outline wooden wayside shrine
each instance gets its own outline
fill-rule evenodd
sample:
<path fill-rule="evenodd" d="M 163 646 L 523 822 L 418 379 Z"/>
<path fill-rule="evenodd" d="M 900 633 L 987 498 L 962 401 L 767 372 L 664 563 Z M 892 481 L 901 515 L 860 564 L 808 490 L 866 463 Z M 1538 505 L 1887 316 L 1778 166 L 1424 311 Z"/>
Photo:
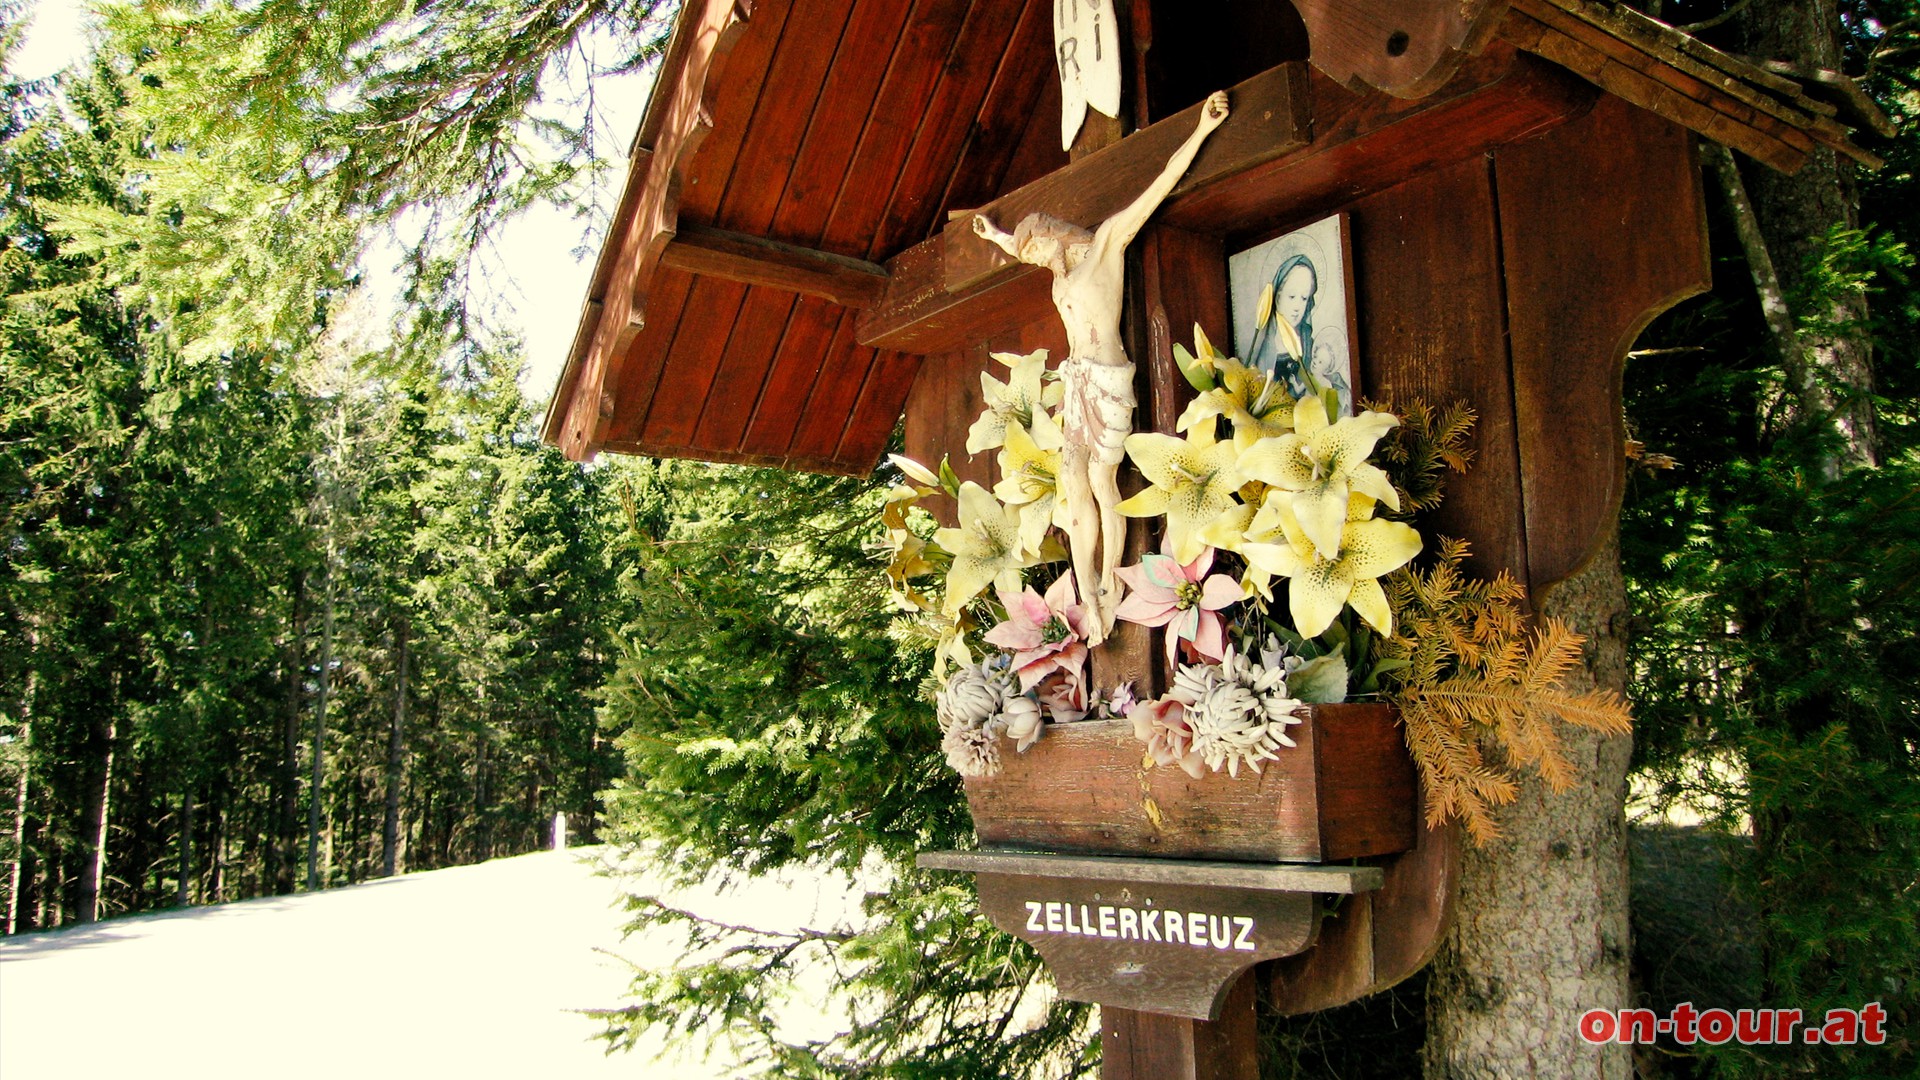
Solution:
<path fill-rule="evenodd" d="M 1474 470 L 1452 486 L 1434 529 L 1470 541 L 1475 572 L 1511 571 L 1537 597 L 1591 559 L 1625 483 L 1620 391 L 1625 352 L 1652 317 L 1710 284 L 1696 139 L 1711 138 L 1783 171 L 1827 149 L 1871 162 L 1847 131 L 1876 120 L 1828 76 L 1801 79 L 1731 56 L 1606 0 L 1297 0 L 1284 2 L 1131 0 L 1115 4 L 1124 63 L 1121 118 L 1091 114 L 1065 151 L 1048 0 L 686 0 L 631 154 L 629 175 L 543 435 L 577 459 L 608 451 L 866 475 L 904 419 L 905 453 L 991 485 L 992 455 L 964 451 L 991 352 L 1067 351 L 1045 270 L 1017 264 L 969 227 L 975 211 L 1008 224 L 1037 209 L 1090 228 L 1132 199 L 1194 128 L 1203 97 L 1225 87 L 1233 109 L 1131 249 L 1123 330 L 1137 370 L 1135 430 L 1169 431 L 1190 396 L 1171 351 L 1198 323 L 1215 342 L 1231 342 L 1227 255 L 1337 212 L 1350 230 L 1356 392 L 1377 401 L 1470 402 L 1478 413 Z M 982 850 L 928 855 L 924 866 L 975 872 L 988 916 L 1038 944 L 1067 996 L 1101 1001 L 1107 1077 L 1253 1077 L 1253 983 L 1283 1013 L 1326 1009 L 1398 982 L 1429 961 L 1447 928 L 1457 872 L 1455 836 L 1420 826 L 1410 766 L 1388 716 L 1361 732 L 1326 726 L 1316 753 L 1273 771 L 1271 803 L 1194 798 L 1177 770 L 1157 770 L 1146 793 L 1160 809 L 1207 807 L 1194 818 L 1144 819 L 1138 744 L 1058 725 L 1037 747 L 1081 762 L 1065 789 L 1042 794 L 1015 754 L 1002 777 L 968 784 Z M 1145 633 L 1117 634 L 1097 678 L 1158 689 Z M 1369 810 L 1343 820 L 1346 791 Z M 1135 526 L 1134 552 L 1158 542 Z"/>

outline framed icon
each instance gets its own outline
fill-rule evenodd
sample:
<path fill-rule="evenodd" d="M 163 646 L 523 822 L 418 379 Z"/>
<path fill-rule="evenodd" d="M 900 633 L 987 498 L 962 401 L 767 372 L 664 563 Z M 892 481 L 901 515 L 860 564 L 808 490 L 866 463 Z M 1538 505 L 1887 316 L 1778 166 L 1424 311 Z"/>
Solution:
<path fill-rule="evenodd" d="M 1355 326 L 1348 223 L 1345 214 L 1330 216 L 1229 256 L 1229 273 L 1235 354 L 1242 362 L 1280 378 L 1296 398 L 1310 392 L 1309 373 L 1315 386 L 1336 390 L 1344 414 L 1352 415 L 1356 384 Z"/>

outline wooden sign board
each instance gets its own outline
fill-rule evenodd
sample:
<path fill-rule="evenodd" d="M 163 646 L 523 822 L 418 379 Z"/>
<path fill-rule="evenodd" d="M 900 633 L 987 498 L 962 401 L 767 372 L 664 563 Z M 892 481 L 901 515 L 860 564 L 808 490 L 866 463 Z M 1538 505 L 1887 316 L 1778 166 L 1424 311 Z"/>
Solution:
<path fill-rule="evenodd" d="M 1383 871 L 1373 867 L 1267 866 L 996 851 L 927 853 L 919 857 L 921 867 L 975 872 L 983 911 L 998 927 L 1034 945 L 1047 962 L 1063 998 L 1200 1019 L 1214 1019 L 1235 978 L 1258 962 L 1299 954 L 1312 944 L 1319 925 L 1324 894 L 1350 894 L 1379 888 Z"/>

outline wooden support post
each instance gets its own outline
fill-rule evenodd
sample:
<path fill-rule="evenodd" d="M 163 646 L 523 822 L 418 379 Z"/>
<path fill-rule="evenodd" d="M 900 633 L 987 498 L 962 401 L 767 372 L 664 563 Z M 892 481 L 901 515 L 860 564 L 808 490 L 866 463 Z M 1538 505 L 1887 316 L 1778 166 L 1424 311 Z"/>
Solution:
<path fill-rule="evenodd" d="M 1241 977 L 1229 992 L 1218 1020 L 1208 1021 L 1114 1008 L 1102 1008 L 1102 1080 L 1257 1080 L 1259 1075 L 1255 1004 L 1255 979 L 1251 972 Z"/>

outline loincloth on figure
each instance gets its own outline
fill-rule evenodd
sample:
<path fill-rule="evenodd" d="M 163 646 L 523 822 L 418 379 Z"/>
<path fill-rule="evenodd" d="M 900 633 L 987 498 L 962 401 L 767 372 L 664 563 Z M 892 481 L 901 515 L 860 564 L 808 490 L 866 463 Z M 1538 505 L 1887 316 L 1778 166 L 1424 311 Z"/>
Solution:
<path fill-rule="evenodd" d="M 1068 357 L 1059 368 L 1064 387 L 1063 431 L 1069 452 L 1078 445 L 1089 448 L 1092 459 L 1108 465 L 1117 465 L 1124 459 L 1124 441 L 1132 430 L 1132 419 L 1136 401 L 1134 390 L 1134 367 L 1130 364 L 1110 365 L 1079 357 Z"/>

